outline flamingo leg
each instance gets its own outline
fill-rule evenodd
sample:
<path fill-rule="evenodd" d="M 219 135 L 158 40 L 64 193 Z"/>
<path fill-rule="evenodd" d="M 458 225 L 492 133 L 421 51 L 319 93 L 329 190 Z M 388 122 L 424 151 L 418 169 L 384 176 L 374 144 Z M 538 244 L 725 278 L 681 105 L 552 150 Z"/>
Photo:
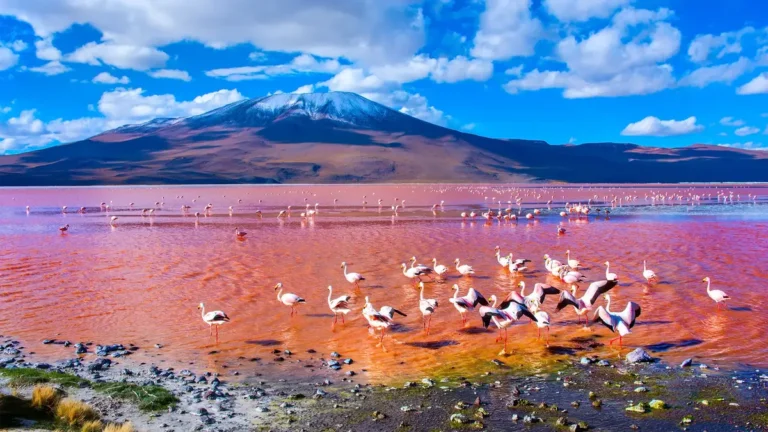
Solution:
<path fill-rule="evenodd" d="M 345 321 L 344 314 L 341 315 L 342 321 L 342 323 L 345 324 Z"/>
<path fill-rule="evenodd" d="M 334 313 L 334 319 L 333 324 L 335 325 L 337 323 L 338 317 L 338 313 Z"/>
<path fill-rule="evenodd" d="M 431 326 L 431 316 L 430 314 L 429 319 L 427 325 L 427 335 L 429 335 Z"/>
<path fill-rule="evenodd" d="M 507 347 L 507 341 L 508 337 L 507 328 L 505 328 L 504 331 L 505 331 L 504 342 L 504 350 L 506 353 Z"/>
<path fill-rule="evenodd" d="M 548 328 L 547 326 L 547 331 L 546 346 L 549 347 L 550 330 L 549 326 Z"/>
<path fill-rule="evenodd" d="M 219 336 L 218 338 L 219 332 L 219 328 L 217 325 L 215 333 L 216 343 L 220 342 L 219 341 Z"/>

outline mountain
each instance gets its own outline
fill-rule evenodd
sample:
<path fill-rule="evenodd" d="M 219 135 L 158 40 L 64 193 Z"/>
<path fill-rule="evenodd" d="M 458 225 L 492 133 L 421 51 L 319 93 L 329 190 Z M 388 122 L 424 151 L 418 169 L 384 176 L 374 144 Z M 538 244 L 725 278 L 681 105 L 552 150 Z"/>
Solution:
<path fill-rule="evenodd" d="M 0 185 L 197 184 L 252 183 L 427 182 L 514 182 L 537 181 L 589 182 L 665 182 L 768 181 L 768 152 L 750 151 L 715 146 L 699 145 L 673 149 L 645 147 L 631 144 L 597 143 L 574 145 L 551 145 L 543 141 L 487 138 L 446 128 L 417 119 L 352 93 L 331 92 L 310 94 L 280 94 L 233 103 L 203 114 L 186 118 L 159 118 L 143 124 L 123 126 L 85 140 L 22 154 L 0 157 Z"/>

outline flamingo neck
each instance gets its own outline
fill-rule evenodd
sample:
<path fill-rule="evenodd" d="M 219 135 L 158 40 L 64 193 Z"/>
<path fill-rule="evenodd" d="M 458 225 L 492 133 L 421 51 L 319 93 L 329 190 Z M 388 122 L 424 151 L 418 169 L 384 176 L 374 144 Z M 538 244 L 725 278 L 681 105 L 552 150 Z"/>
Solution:
<path fill-rule="evenodd" d="M 420 300 L 424 300 L 423 294 L 424 288 L 423 284 L 420 288 Z"/>
<path fill-rule="evenodd" d="M 343 267 L 344 274 L 346 277 L 347 273 L 347 266 L 345 263 Z"/>
<path fill-rule="evenodd" d="M 607 299 L 606 297 L 606 311 L 610 313 L 610 307 L 611 301 L 609 296 Z"/>
<path fill-rule="evenodd" d="M 204 305 L 202 305 L 201 310 L 201 317 L 204 317 L 205 315 L 205 309 Z"/>
<path fill-rule="evenodd" d="M 608 278 L 610 267 L 609 262 L 607 262 L 606 265 L 606 279 L 609 279 L 609 276 Z"/>
<path fill-rule="evenodd" d="M 521 288 L 520 293 L 521 296 L 525 296 L 524 292 L 526 287 L 525 284 L 525 282 L 521 282 L 520 285 Z"/>
<path fill-rule="evenodd" d="M 647 271 L 646 262 L 646 260 L 643 261 L 643 266 L 644 272 Z"/>
<path fill-rule="evenodd" d="M 710 292 L 711 280 L 707 280 L 707 290 L 708 294 Z"/>
<path fill-rule="evenodd" d="M 281 300 L 282 287 L 281 287 L 278 292 L 277 295 L 277 299 L 280 300 Z"/>
<path fill-rule="evenodd" d="M 453 297 L 454 299 L 458 298 L 458 295 L 459 291 L 457 287 L 455 290 L 454 288 L 454 293 Z"/>
<path fill-rule="evenodd" d="M 329 304 L 331 303 L 332 295 L 332 289 L 329 288 L 328 302 Z"/>

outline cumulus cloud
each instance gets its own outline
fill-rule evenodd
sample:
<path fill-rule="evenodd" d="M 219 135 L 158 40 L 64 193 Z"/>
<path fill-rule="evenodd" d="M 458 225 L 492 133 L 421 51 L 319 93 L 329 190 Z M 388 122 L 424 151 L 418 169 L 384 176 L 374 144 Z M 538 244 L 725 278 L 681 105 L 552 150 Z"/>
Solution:
<path fill-rule="evenodd" d="M 49 2 L 22 0 L 0 0 L 0 7 L 4 14 L 16 16 L 30 24 L 38 36 L 47 37 L 67 29 L 77 23 L 87 23 L 102 32 L 104 42 L 118 46 L 159 47 L 181 41 L 196 41 L 215 48 L 223 48 L 248 42 L 266 51 L 301 52 L 332 58 L 344 57 L 349 59 L 377 63 L 411 57 L 422 45 L 424 40 L 423 16 L 409 1 L 395 0 L 362 1 L 356 0 L 321 1 L 311 0 L 285 0 L 269 2 L 256 2 L 249 0 L 192 0 L 188 1 L 114 0 L 103 2 L 68 0 Z"/>
<path fill-rule="evenodd" d="M 534 55 L 535 45 L 543 36 L 544 32 L 542 24 L 538 19 L 532 17 L 530 9 L 532 0 L 485 0 L 486 8 L 480 17 L 480 26 L 474 38 L 471 56 L 488 60 L 505 60 L 513 57 Z"/>
<path fill-rule="evenodd" d="M 70 71 L 71 69 L 65 65 L 58 61 L 51 61 L 41 66 L 29 68 L 30 71 L 50 76 L 57 75 Z"/>
<path fill-rule="evenodd" d="M 742 142 L 727 143 L 715 144 L 723 147 L 736 148 L 746 150 L 753 150 L 764 151 L 768 150 L 768 146 L 763 145 L 763 143 L 759 142 L 748 141 L 746 142 Z"/>
<path fill-rule="evenodd" d="M 4 46 L 0 46 L 0 71 L 8 69 L 16 65 L 18 61 L 19 56 L 10 49 Z"/>
<path fill-rule="evenodd" d="M 581 0 L 577 1 L 571 0 L 545 0 L 544 4 L 549 12 L 561 21 L 568 22 L 586 21 L 593 18 L 607 18 L 618 8 L 629 5 L 632 0 Z"/>
<path fill-rule="evenodd" d="M 406 62 L 375 67 L 371 68 L 371 73 L 385 82 L 406 83 L 430 77 L 434 81 L 440 83 L 452 83 L 465 80 L 485 81 L 489 79 L 493 73 L 493 65 L 490 61 L 479 59 L 472 59 L 462 56 L 458 56 L 452 59 L 442 57 L 435 59 L 425 55 L 418 55 Z"/>
<path fill-rule="evenodd" d="M 768 93 L 768 73 L 762 73 L 747 83 L 741 86 L 737 89 L 736 93 L 740 95 L 744 95 L 761 94 Z"/>
<path fill-rule="evenodd" d="M 183 70 L 171 69 L 160 69 L 148 73 L 151 77 L 155 78 L 166 79 L 172 79 L 181 80 L 187 82 L 191 81 L 191 77 L 188 72 Z"/>
<path fill-rule="evenodd" d="M 60 51 L 53 45 L 53 41 L 52 36 L 49 36 L 35 42 L 36 56 L 38 59 L 50 61 L 57 61 L 61 60 L 62 55 Z"/>
<path fill-rule="evenodd" d="M 671 87 L 675 84 L 671 66 L 664 63 L 679 51 L 681 32 L 666 21 L 671 15 L 671 11 L 662 8 L 656 11 L 630 8 L 625 8 L 614 15 L 610 25 L 581 39 L 574 35 L 567 36 L 557 44 L 555 50 L 558 59 L 566 65 L 567 70 L 533 70 L 505 84 L 504 88 L 512 94 L 522 90 L 536 90 L 552 88 L 563 89 L 563 97 L 570 98 L 602 97 L 649 94 Z"/>
<path fill-rule="evenodd" d="M 111 84 L 128 84 L 130 81 L 127 76 L 123 76 L 119 78 L 112 75 L 108 72 L 101 72 L 92 79 L 92 83 Z"/>
<path fill-rule="evenodd" d="M 309 84 L 301 86 L 290 93 L 295 94 L 301 94 L 312 93 L 315 89 L 315 88 L 313 84 Z"/>
<path fill-rule="evenodd" d="M 18 52 L 24 51 L 28 46 L 27 43 L 21 40 L 15 40 L 8 45 L 13 51 Z"/>
<path fill-rule="evenodd" d="M 697 35 L 689 46 L 687 53 L 691 61 L 698 63 L 707 61 L 712 53 L 716 52 L 716 58 L 721 58 L 728 54 L 736 54 L 741 53 L 742 49 L 741 42 L 743 36 L 755 32 L 755 29 L 751 27 L 746 27 L 738 31 L 730 32 L 725 32 L 718 35 L 708 34 Z"/>
<path fill-rule="evenodd" d="M 662 137 L 684 135 L 702 131 L 704 127 L 696 123 L 696 117 L 692 116 L 684 120 L 662 120 L 653 116 L 649 116 L 639 121 L 627 125 L 621 133 L 621 135 L 628 136 L 651 136 Z"/>
<path fill-rule="evenodd" d="M 742 126 L 746 123 L 742 120 L 733 118 L 734 117 L 728 116 L 727 117 L 723 117 L 719 122 L 723 125 L 725 126 L 738 127 Z"/>
<path fill-rule="evenodd" d="M 746 136 L 755 134 L 761 131 L 760 130 L 760 129 L 755 127 L 749 126 L 744 126 L 737 129 L 736 129 L 734 133 L 738 136 Z"/>
<path fill-rule="evenodd" d="M 179 101 L 171 94 L 155 95 L 146 95 L 142 88 L 131 89 L 119 88 L 103 93 L 97 105 L 101 117 L 88 117 L 68 120 L 56 119 L 46 123 L 36 117 L 36 110 L 24 110 L 17 116 L 0 125 L 0 153 L 14 153 L 31 150 L 56 143 L 70 142 L 90 137 L 107 130 L 131 123 L 141 123 L 157 117 L 184 117 L 201 114 L 227 104 L 241 100 L 245 97 L 236 90 L 224 89 L 202 95 L 188 101 Z"/>
<path fill-rule="evenodd" d="M 337 59 L 328 59 L 318 60 L 312 55 L 302 54 L 293 58 L 289 63 L 276 65 L 245 66 L 239 67 L 213 69 L 205 72 L 207 76 L 215 78 L 221 78 L 231 81 L 240 81 L 260 79 L 267 79 L 267 77 L 300 73 L 334 73 L 340 69 L 341 65 Z"/>
<path fill-rule="evenodd" d="M 693 71 L 681 79 L 679 84 L 683 86 L 704 87 L 712 83 L 720 82 L 729 84 L 741 76 L 748 71 L 752 69 L 752 62 L 745 57 L 740 57 L 736 62 L 713 66 L 701 67 Z"/>
<path fill-rule="evenodd" d="M 123 69 L 146 70 L 164 66 L 169 57 L 166 53 L 151 47 L 111 43 L 103 43 L 89 42 L 71 53 L 66 55 L 65 60 L 70 62 L 81 63 L 92 65 L 99 65 L 104 64 Z"/>

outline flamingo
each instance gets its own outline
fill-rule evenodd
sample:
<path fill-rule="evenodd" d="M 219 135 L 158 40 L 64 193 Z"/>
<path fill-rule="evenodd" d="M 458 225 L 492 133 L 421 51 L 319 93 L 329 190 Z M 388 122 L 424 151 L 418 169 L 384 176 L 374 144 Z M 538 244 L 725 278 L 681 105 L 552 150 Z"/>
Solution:
<path fill-rule="evenodd" d="M 591 283 L 581 298 L 577 299 L 575 298 L 577 286 L 572 285 L 570 294 L 566 289 L 561 292 L 559 301 L 556 308 L 558 312 L 569 305 L 573 306 L 576 313 L 578 322 L 580 322 L 580 317 L 592 309 L 592 307 L 600 295 L 607 292 L 616 286 L 618 282 L 614 280 L 605 280 Z M 585 328 L 588 322 L 585 316 Z"/>
<path fill-rule="evenodd" d="M 454 291 L 454 296 L 448 300 L 452 303 L 460 314 L 463 324 L 466 324 L 466 320 L 465 313 L 474 310 L 475 306 L 479 304 L 486 306 L 488 305 L 488 301 L 484 298 L 482 294 L 477 291 L 473 288 L 469 288 L 466 295 L 462 297 L 458 297 L 459 285 L 455 283 L 452 288 Z"/>
<path fill-rule="evenodd" d="M 556 295 L 560 294 L 560 290 L 549 285 L 541 283 L 536 283 L 531 293 L 525 296 L 525 291 L 526 285 L 524 281 L 521 281 L 517 284 L 520 288 L 520 295 L 524 300 L 524 304 L 530 309 L 532 304 L 542 305 L 547 295 Z"/>
<path fill-rule="evenodd" d="M 339 314 L 341 314 L 342 322 L 344 325 L 344 316 L 350 312 L 348 303 L 351 298 L 347 295 L 341 296 L 335 299 L 332 299 L 332 286 L 329 285 L 328 288 L 329 292 L 328 299 L 328 305 L 332 312 L 334 312 L 334 320 L 333 324 L 335 325 L 337 321 Z"/>
<path fill-rule="evenodd" d="M 457 270 L 461 275 L 466 276 L 470 276 L 474 274 L 475 273 L 472 267 L 466 264 L 462 265 L 461 266 L 459 258 L 455 258 L 455 265 Z"/>
<path fill-rule="evenodd" d="M 709 277 L 705 277 L 702 281 L 707 283 L 707 293 L 711 299 L 715 301 L 717 306 L 718 311 L 720 308 L 720 303 L 730 299 L 730 297 L 724 292 L 720 290 L 711 290 L 711 280 Z"/>
<path fill-rule="evenodd" d="M 435 299 L 425 299 L 423 295 L 424 287 L 424 283 L 421 281 L 419 285 L 420 289 L 420 293 L 419 308 L 423 316 L 423 327 L 425 327 L 426 335 L 429 335 L 432 316 L 438 306 L 438 301 Z"/>
<path fill-rule="evenodd" d="M 500 250 L 500 246 L 496 246 L 495 249 L 495 255 L 498 263 L 503 267 L 508 267 L 510 263 L 511 254 L 510 256 L 501 256 Z"/>
<path fill-rule="evenodd" d="M 219 310 L 213 311 L 206 313 L 205 310 L 204 304 L 201 302 L 198 307 L 199 310 L 201 310 L 201 315 L 202 319 L 205 323 L 209 325 L 209 330 L 212 332 L 213 325 L 216 325 L 216 342 L 218 342 L 218 330 L 219 326 L 225 323 L 230 322 L 230 318 L 224 312 Z"/>
<path fill-rule="evenodd" d="M 436 258 L 433 258 L 432 262 L 433 264 L 433 270 L 437 275 L 441 277 L 448 272 L 448 268 L 444 265 L 439 265 Z"/>
<path fill-rule="evenodd" d="M 579 267 L 580 263 L 578 260 L 570 258 L 570 249 L 566 251 L 567 262 L 568 266 L 572 269 L 576 269 Z"/>
<path fill-rule="evenodd" d="M 425 265 L 421 264 L 417 264 L 417 260 L 415 256 L 412 256 L 410 260 L 411 266 L 411 268 L 417 268 L 423 272 L 425 274 L 429 274 L 433 272 L 433 269 Z"/>
<path fill-rule="evenodd" d="M 341 268 L 343 268 L 345 279 L 350 283 L 354 284 L 356 288 L 359 288 L 359 281 L 366 280 L 361 274 L 353 272 L 347 273 L 347 265 L 346 261 L 341 263 Z"/>
<path fill-rule="evenodd" d="M 566 230 L 562 225 L 558 224 L 557 229 L 557 234 L 560 235 L 564 235 L 566 232 Z"/>
<path fill-rule="evenodd" d="M 235 230 L 236 238 L 241 239 L 245 239 L 247 234 L 247 232 L 241 231 L 236 226 Z"/>
<path fill-rule="evenodd" d="M 646 264 L 646 260 L 644 260 L 643 263 L 643 276 L 649 284 L 657 279 L 657 276 L 653 270 L 648 269 Z"/>
<path fill-rule="evenodd" d="M 67 232 L 69 228 L 69 224 L 66 224 L 66 225 L 59 227 L 59 230 L 62 234 Z"/>
<path fill-rule="evenodd" d="M 279 290 L 277 296 L 278 301 L 279 301 L 285 305 L 291 307 L 291 317 L 295 314 L 293 313 L 299 314 L 295 309 L 298 304 L 305 303 L 305 299 L 302 298 L 295 294 L 291 293 L 287 293 L 283 294 L 283 287 L 282 283 L 277 283 L 274 289 Z"/>
<path fill-rule="evenodd" d="M 118 218 L 117 216 L 112 216 L 110 219 L 110 224 L 111 226 L 115 226 L 116 220 L 117 222 Z"/>
<path fill-rule="evenodd" d="M 415 267 L 413 268 L 408 268 L 406 264 L 402 262 L 401 266 L 403 275 L 407 277 L 412 280 L 418 278 L 420 282 L 421 280 L 421 276 L 425 274 L 420 269 Z"/>
<path fill-rule="evenodd" d="M 547 312 L 543 311 L 538 308 L 538 303 L 534 303 L 532 310 L 534 317 L 536 318 L 535 323 L 538 330 L 537 339 L 541 339 L 541 328 L 547 328 L 546 346 L 549 347 L 550 327 L 550 318 Z"/>
<path fill-rule="evenodd" d="M 396 313 L 404 317 L 408 316 L 400 311 L 389 306 L 383 306 L 378 312 L 370 302 L 368 297 L 366 296 L 365 301 L 365 305 L 362 311 L 364 317 L 372 328 L 381 332 L 380 342 L 379 345 L 383 346 L 383 340 L 386 329 L 390 327 L 394 322 L 394 316 Z"/>
<path fill-rule="evenodd" d="M 491 319 L 498 329 L 499 333 L 496 342 L 502 341 L 501 330 L 504 329 L 504 348 L 499 354 L 504 356 L 507 352 L 507 328 L 514 322 L 518 321 L 522 316 L 526 316 L 533 321 L 537 321 L 535 317 L 526 306 L 511 300 L 506 300 L 502 302 L 499 308 L 496 308 L 497 299 L 494 294 L 490 298 L 493 302 L 491 306 L 481 306 L 478 311 L 482 318 L 484 328 L 488 329 Z"/>
<path fill-rule="evenodd" d="M 607 281 L 608 280 L 618 280 L 616 274 L 609 271 L 610 267 L 609 268 L 610 264 L 607 260 L 605 263 L 606 267 L 606 273 L 605 273 Z"/>
<path fill-rule="evenodd" d="M 614 312 L 610 311 L 610 295 L 605 294 L 606 304 L 605 308 L 601 305 L 595 312 L 593 322 L 600 321 L 614 333 L 619 332 L 619 337 L 609 340 L 609 346 L 618 338 L 620 348 L 622 345 L 622 337 L 631 333 L 630 330 L 634 325 L 637 317 L 641 316 L 641 309 L 638 304 L 630 301 L 622 312 Z"/>

